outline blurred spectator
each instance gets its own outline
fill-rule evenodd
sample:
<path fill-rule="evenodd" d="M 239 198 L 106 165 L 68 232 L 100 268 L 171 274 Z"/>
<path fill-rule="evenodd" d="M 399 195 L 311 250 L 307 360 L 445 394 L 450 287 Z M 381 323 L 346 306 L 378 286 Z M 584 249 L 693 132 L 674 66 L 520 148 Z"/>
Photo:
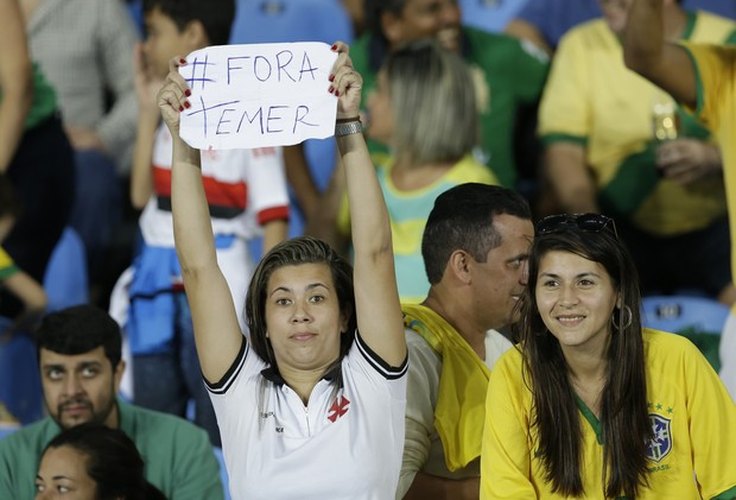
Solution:
<path fill-rule="evenodd" d="M 7 25 L 0 32 L 0 142 L 0 169 L 10 181 L 20 204 L 20 214 L 2 246 L 18 266 L 37 282 L 42 282 L 47 263 L 68 219 L 74 195 L 74 168 L 71 150 L 56 115 L 56 96 L 36 66 L 32 66 L 28 54 L 21 13 L 15 0 L 0 0 L 0 16 Z M 17 316 L 25 306 L 10 293 L 3 291 L 0 295 L 0 315 L 11 318 Z"/>
<path fill-rule="evenodd" d="M 670 292 L 682 288 L 699 289 L 729 305 L 736 296 L 730 283 L 729 234 L 719 148 L 711 141 L 708 131 L 690 115 L 680 112 L 667 94 L 624 67 L 620 35 L 626 24 L 626 11 L 632 0 L 603 2 L 605 18 L 592 21 L 571 30 L 563 39 L 556 54 L 540 110 L 540 132 L 546 145 L 545 172 L 561 210 L 574 213 L 603 211 L 615 217 L 619 231 L 631 251 L 639 269 L 643 293 Z M 690 13 L 673 1 L 667 4 L 666 29 L 669 39 L 718 43 L 728 39 L 736 27 L 730 20 L 702 12 Z"/>
<path fill-rule="evenodd" d="M 34 480 L 41 455 L 48 443 L 62 431 L 84 423 L 91 422 L 122 430 L 134 441 L 139 452 L 147 459 L 146 478 L 169 498 L 223 499 L 218 465 L 206 433 L 186 420 L 133 406 L 115 398 L 125 366 L 121 358 L 121 338 L 119 326 L 105 312 L 90 305 L 83 305 L 48 314 L 37 331 L 38 353 L 45 403 L 49 416 L 34 424 L 25 427 L 0 441 L 0 499 L 33 498 Z"/>
<path fill-rule="evenodd" d="M 37 0 L 22 2 L 32 58 L 38 62 L 57 93 L 65 131 L 74 149 L 76 168 L 76 199 L 70 222 L 84 242 L 87 250 L 91 281 L 96 284 L 104 271 L 106 253 L 122 217 L 123 202 L 120 179 L 129 172 L 137 109 L 134 92 L 131 56 L 137 35 L 132 21 L 121 0 Z"/>
<path fill-rule="evenodd" d="M 471 67 L 482 108 L 480 146 L 476 152 L 480 161 L 490 167 L 503 186 L 516 187 L 518 173 L 513 151 L 516 114 L 520 106 L 535 103 L 541 93 L 547 72 L 547 59 L 544 54 L 505 35 L 493 34 L 460 25 L 461 11 L 455 0 L 375 0 L 367 4 L 367 18 L 369 30 L 351 48 L 351 56 L 356 69 L 364 76 L 365 97 L 376 87 L 376 73 L 388 54 L 408 42 L 427 37 L 436 38 L 445 48 L 458 52 Z M 370 146 L 373 153 L 386 150 L 386 146 L 372 140 Z"/>

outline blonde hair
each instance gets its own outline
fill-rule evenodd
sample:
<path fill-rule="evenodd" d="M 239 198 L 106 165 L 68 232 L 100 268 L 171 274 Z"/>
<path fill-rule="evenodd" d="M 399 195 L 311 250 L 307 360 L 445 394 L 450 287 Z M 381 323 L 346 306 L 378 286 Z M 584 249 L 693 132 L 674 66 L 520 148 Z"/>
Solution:
<path fill-rule="evenodd" d="M 388 84 L 394 121 L 394 136 L 392 142 L 395 148 L 396 159 L 411 165 L 418 165 L 436 162 L 454 163 L 470 152 L 478 144 L 479 126 L 477 100 L 471 70 L 459 55 L 442 48 L 433 40 L 422 40 L 405 45 L 390 55 L 384 66 Z"/>

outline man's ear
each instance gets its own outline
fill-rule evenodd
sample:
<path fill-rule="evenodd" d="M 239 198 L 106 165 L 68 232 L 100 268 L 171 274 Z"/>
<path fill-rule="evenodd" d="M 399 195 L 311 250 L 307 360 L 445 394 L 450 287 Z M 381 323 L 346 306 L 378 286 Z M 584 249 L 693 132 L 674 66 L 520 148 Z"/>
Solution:
<path fill-rule="evenodd" d="M 391 47 L 395 47 L 402 42 L 404 33 L 402 18 L 391 12 L 383 12 L 381 15 L 381 22 L 382 30 Z"/>
<path fill-rule="evenodd" d="M 116 366 L 113 371 L 113 377 L 115 393 L 119 393 L 121 381 L 126 368 L 126 364 L 124 360 L 121 359 Z"/>
<path fill-rule="evenodd" d="M 450 273 L 455 279 L 460 281 L 465 284 L 469 284 L 471 280 L 471 275 L 470 271 L 471 261 L 470 263 L 471 256 L 466 251 L 458 249 L 458 250 L 453 251 L 449 258 L 445 271 L 446 274 Z"/>

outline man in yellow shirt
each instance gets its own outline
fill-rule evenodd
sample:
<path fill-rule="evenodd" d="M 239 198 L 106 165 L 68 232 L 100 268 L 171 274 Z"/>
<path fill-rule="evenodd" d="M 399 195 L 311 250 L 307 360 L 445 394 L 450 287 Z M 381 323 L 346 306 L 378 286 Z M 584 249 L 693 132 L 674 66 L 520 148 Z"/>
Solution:
<path fill-rule="evenodd" d="M 663 33 L 663 12 L 665 0 L 636 0 L 631 8 L 625 38 L 624 54 L 626 65 L 665 90 L 677 100 L 695 110 L 697 115 L 713 132 L 722 149 L 723 167 L 731 237 L 731 268 L 736 270 L 736 254 L 733 243 L 736 232 L 736 123 L 736 48 L 710 45 L 681 45 L 665 43 Z M 736 399 L 736 308 L 732 312 L 722 332 L 720 350 L 722 370 L 720 374 L 732 397 Z"/>
<path fill-rule="evenodd" d="M 736 292 L 731 285 L 729 236 L 720 154 L 707 129 L 689 114 L 682 112 L 665 92 L 625 67 L 622 54 L 621 35 L 627 23 L 626 13 L 633 0 L 600 0 L 604 16 L 575 27 L 564 36 L 558 47 L 539 111 L 539 133 L 546 147 L 544 166 L 551 193 L 565 213 L 602 212 L 616 219 L 618 230 L 636 262 L 644 295 L 688 288 L 702 290 L 728 304 L 733 302 Z M 732 38 L 736 25 L 730 20 L 706 13 L 686 11 L 676 0 L 665 0 L 663 10 L 666 39 L 702 43 L 723 43 Z"/>

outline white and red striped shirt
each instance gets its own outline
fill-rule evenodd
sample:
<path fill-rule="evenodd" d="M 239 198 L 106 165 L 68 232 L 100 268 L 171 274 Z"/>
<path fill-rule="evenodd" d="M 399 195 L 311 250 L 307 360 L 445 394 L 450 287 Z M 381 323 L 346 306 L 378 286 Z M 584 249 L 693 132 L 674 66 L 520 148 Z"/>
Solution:
<path fill-rule="evenodd" d="M 259 235 L 261 226 L 269 221 L 288 218 L 289 213 L 287 188 L 281 148 L 201 151 L 203 182 L 212 220 L 214 235 L 233 235 L 247 240 Z M 171 211 L 171 174 L 172 138 L 167 128 L 162 123 L 156 133 L 152 159 L 154 193 L 142 213 L 139 222 L 145 243 L 151 246 L 174 247 L 173 222 Z"/>

